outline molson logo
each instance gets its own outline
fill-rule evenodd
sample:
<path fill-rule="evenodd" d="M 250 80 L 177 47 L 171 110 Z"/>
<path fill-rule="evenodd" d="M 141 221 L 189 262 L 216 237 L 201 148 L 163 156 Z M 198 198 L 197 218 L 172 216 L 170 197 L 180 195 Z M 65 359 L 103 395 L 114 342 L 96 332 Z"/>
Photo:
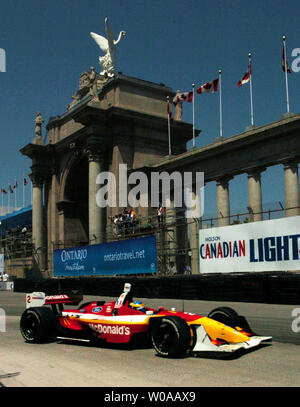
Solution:
<path fill-rule="evenodd" d="M 87 258 L 88 252 L 87 254 L 87 249 L 81 249 L 75 250 L 77 249 L 74 249 L 70 250 L 62 250 L 61 255 L 61 261 L 64 262 L 71 260 L 82 260 Z"/>
<path fill-rule="evenodd" d="M 90 323 L 89 326 L 92 329 L 97 332 L 101 334 L 123 335 L 130 335 L 130 328 L 126 326 L 114 325 L 110 325 L 94 324 Z"/>

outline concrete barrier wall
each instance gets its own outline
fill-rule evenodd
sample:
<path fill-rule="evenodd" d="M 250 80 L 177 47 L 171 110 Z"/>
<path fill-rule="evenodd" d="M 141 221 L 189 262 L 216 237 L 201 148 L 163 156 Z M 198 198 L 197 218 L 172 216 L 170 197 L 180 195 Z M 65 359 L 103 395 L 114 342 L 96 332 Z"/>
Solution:
<path fill-rule="evenodd" d="M 286 273 L 263 273 L 214 275 L 158 277 L 106 277 L 90 278 L 86 277 L 78 278 L 56 278 L 37 281 L 26 279 L 15 279 L 14 284 L 14 291 L 21 292 L 43 291 L 47 294 L 64 293 L 73 290 L 78 290 L 84 295 L 94 295 L 118 297 L 122 291 L 125 282 L 132 283 L 133 297 L 150 298 L 162 298 L 179 299 L 225 301 L 249 302 L 283 304 L 300 304 L 300 274 Z"/>
<path fill-rule="evenodd" d="M 14 291 L 14 282 L 0 282 L 0 291 Z"/>

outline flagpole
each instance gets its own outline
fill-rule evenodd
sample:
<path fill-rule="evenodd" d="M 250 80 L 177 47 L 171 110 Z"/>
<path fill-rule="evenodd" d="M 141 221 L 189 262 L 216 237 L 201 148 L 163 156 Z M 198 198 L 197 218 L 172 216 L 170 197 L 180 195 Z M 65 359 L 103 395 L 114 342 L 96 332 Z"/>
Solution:
<path fill-rule="evenodd" d="M 192 109 L 192 113 L 193 127 L 193 149 L 195 146 L 195 113 L 194 98 L 195 100 L 194 89 L 195 85 L 193 82 L 192 86 L 193 92 Z"/>
<path fill-rule="evenodd" d="M 24 181 L 25 183 L 24 179 L 25 180 L 24 172 L 23 175 L 23 188 L 22 186 L 23 190 L 22 188 L 23 201 L 23 205 L 22 205 L 24 209 L 25 205 L 25 188 Z"/>
<path fill-rule="evenodd" d="M 10 211 L 10 195 L 11 193 L 9 187 L 8 189 L 8 211 Z"/>
<path fill-rule="evenodd" d="M 251 126 L 254 126 L 254 122 L 253 107 L 253 102 L 252 85 L 252 72 L 251 57 L 251 53 L 248 54 L 249 60 L 249 66 L 248 70 L 250 75 L 250 99 L 251 117 Z"/>
<path fill-rule="evenodd" d="M 167 96 L 168 110 L 167 108 L 168 114 L 168 135 L 169 151 L 169 156 L 171 156 L 171 137 L 170 132 L 171 134 L 170 127 L 170 111 L 169 96 Z"/>
<path fill-rule="evenodd" d="M 4 213 L 3 206 L 4 204 L 4 202 L 3 193 L 4 195 L 3 191 L 4 189 L 2 185 L 1 188 L 1 217 Z"/>
<path fill-rule="evenodd" d="M 223 71 L 219 70 L 219 87 L 220 91 L 219 98 L 219 102 L 220 118 L 220 136 L 222 139 L 223 135 L 222 114 L 222 93 L 221 76 L 222 72 Z"/>
<path fill-rule="evenodd" d="M 286 46 L 285 39 L 286 41 L 286 36 L 281 37 L 283 38 L 284 55 L 285 73 L 286 91 L 286 97 L 287 113 L 289 113 L 289 97 L 288 82 L 288 78 L 287 73 L 288 75 L 287 68 L 286 50 Z"/>
<path fill-rule="evenodd" d="M 17 207 L 17 185 L 16 176 L 15 178 L 15 184 L 14 185 L 15 189 L 14 187 L 15 191 L 15 195 L 14 199 L 15 203 L 15 211 Z"/>
<path fill-rule="evenodd" d="M 3 196 L 4 192 L 2 194 L 2 215 L 6 214 L 5 213 L 4 206 L 4 197 Z M 3 189 L 2 187 L 2 191 L 4 191 L 4 187 Z"/>
<path fill-rule="evenodd" d="M 2 193 L 2 214 L 3 216 L 5 212 L 4 207 L 4 199 L 3 195 L 6 194 L 4 192 L 5 190 L 3 186 L 2 187 L 1 189 Z"/>

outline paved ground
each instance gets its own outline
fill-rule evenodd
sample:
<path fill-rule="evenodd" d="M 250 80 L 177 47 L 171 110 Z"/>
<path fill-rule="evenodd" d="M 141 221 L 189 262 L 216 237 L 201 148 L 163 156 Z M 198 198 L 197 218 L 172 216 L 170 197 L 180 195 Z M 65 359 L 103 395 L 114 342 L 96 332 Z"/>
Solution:
<path fill-rule="evenodd" d="M 99 347 L 55 342 L 50 344 L 32 345 L 25 343 L 19 332 L 19 319 L 24 307 L 24 294 L 16 293 L 0 292 L 0 304 L 6 315 L 6 332 L 0 332 L 0 382 L 6 387 L 53 387 L 112 387 L 187 387 L 228 387 L 232 386 L 277 387 L 300 386 L 299 368 L 300 364 L 300 333 L 293 333 L 291 326 L 294 318 L 291 314 L 295 306 L 290 306 L 263 304 L 225 303 L 232 306 L 242 315 L 246 316 L 253 329 L 263 335 L 271 335 L 274 339 L 272 344 L 231 359 L 219 359 L 208 357 L 189 357 L 181 359 L 165 359 L 157 357 L 153 349 L 149 348 L 131 350 L 117 346 L 108 345 Z M 216 306 L 225 304 L 205 301 L 183 301 L 145 299 L 149 306 L 174 306 L 180 310 L 205 314 Z M 96 297 L 84 297 L 85 300 Z"/>

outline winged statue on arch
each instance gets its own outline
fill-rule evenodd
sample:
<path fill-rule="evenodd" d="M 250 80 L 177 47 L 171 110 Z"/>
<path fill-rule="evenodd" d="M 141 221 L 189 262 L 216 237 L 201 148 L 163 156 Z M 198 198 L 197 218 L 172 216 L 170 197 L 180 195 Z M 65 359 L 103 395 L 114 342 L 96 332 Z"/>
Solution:
<path fill-rule="evenodd" d="M 102 75 L 108 76 L 110 77 L 114 76 L 114 73 L 116 61 L 116 46 L 120 41 L 122 37 L 126 35 L 126 31 L 120 31 L 119 35 L 117 40 L 114 39 L 114 35 L 106 17 L 105 22 L 106 34 L 107 38 L 93 32 L 90 33 L 91 36 L 95 41 L 100 48 L 106 55 L 99 57 L 99 62 L 103 69 L 103 71 L 99 74 Z"/>

